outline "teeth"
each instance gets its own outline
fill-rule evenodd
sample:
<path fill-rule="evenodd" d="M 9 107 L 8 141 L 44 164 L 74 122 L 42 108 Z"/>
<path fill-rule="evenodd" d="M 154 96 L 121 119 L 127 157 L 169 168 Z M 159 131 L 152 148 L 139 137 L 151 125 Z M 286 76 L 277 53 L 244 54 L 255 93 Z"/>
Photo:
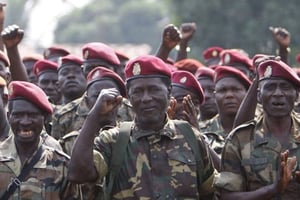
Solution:
<path fill-rule="evenodd" d="M 26 136 L 30 136 L 34 133 L 31 131 L 20 131 L 20 135 Z"/>

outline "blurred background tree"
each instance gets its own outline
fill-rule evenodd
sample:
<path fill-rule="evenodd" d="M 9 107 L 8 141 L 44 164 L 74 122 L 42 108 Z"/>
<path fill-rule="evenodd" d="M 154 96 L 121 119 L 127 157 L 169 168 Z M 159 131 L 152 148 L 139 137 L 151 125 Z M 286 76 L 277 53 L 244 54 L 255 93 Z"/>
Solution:
<path fill-rule="evenodd" d="M 300 25 L 298 21 L 300 18 L 300 5 L 298 0 L 291 0 L 287 1 L 281 0 L 264 1 L 258 0 L 238 0 L 234 1 L 214 0 L 190 0 L 186 1 L 178 0 L 108 0 L 92 0 L 86 6 L 76 9 L 59 19 L 55 32 L 55 43 L 84 43 L 94 41 L 98 41 L 106 43 L 130 43 L 135 44 L 146 43 L 152 46 L 152 54 L 156 50 L 160 42 L 162 30 L 167 23 L 172 23 L 178 26 L 182 23 L 187 22 L 196 22 L 198 27 L 194 37 L 190 43 L 191 51 L 188 56 L 202 61 L 202 51 L 209 46 L 217 45 L 226 48 L 242 48 L 252 56 L 256 53 L 261 53 L 274 54 L 277 47 L 268 28 L 271 26 L 280 26 L 289 30 L 292 36 L 291 45 L 292 50 L 290 60 L 292 64 L 295 63 L 295 55 L 300 52 L 300 41 L 297 36 L 300 32 Z M 7 19 L 9 24 L 14 23 L 26 28 L 26 20 L 30 12 L 24 12 L 29 8 L 23 9 L 26 1 L 18 0 L 9 0 L 7 8 Z M 40 0 L 31 0 L 32 3 Z"/>

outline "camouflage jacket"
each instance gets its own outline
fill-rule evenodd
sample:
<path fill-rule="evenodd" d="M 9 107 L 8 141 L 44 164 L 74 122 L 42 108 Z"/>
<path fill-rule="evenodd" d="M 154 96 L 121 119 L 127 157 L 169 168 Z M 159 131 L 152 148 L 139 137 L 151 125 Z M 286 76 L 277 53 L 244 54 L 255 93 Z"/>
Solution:
<path fill-rule="evenodd" d="M 220 122 L 220 118 L 218 114 L 216 116 L 209 120 L 205 121 L 205 123 L 198 124 L 200 125 L 200 130 L 203 134 L 207 136 L 209 145 L 214 149 L 217 154 L 221 156 L 221 152 L 224 146 L 225 142 L 226 135 L 224 130 Z"/>
<path fill-rule="evenodd" d="M 221 173 L 215 184 L 217 188 L 221 188 L 230 191 L 252 191 L 273 183 L 277 177 L 279 169 L 280 153 L 288 148 L 291 156 L 297 156 L 297 163 L 300 163 L 300 119 L 293 115 L 292 116 L 292 123 L 293 123 L 289 139 L 289 144 L 285 147 L 281 146 L 278 140 L 273 135 L 269 133 L 268 129 L 265 125 L 263 116 L 257 122 L 253 121 L 239 126 L 231 132 L 227 138 L 222 154 L 221 165 Z M 281 194 L 281 199 L 291 200 L 300 199 L 300 195 L 299 191 L 300 185 L 293 180 L 292 179 L 285 192 Z"/>
<path fill-rule="evenodd" d="M 197 130 L 193 129 L 198 139 L 200 151 L 203 158 L 204 166 L 202 170 L 203 177 L 199 178 L 203 181 L 197 185 L 197 171 L 195 157 L 189 145 L 172 120 L 167 120 L 164 128 L 159 131 L 144 131 L 140 130 L 133 124 L 128 145 L 124 155 L 124 159 L 119 174 L 115 179 L 115 183 L 112 190 L 113 199 L 198 199 L 203 195 L 213 194 L 213 189 L 212 184 L 214 180 L 214 169 L 210 157 L 208 153 L 207 146 L 203 140 L 201 135 Z M 94 161 L 100 178 L 105 176 L 109 170 L 108 167 L 111 160 L 112 147 L 115 143 L 119 133 L 118 127 L 103 131 L 95 140 L 95 144 Z"/>
<path fill-rule="evenodd" d="M 51 134 L 54 138 L 59 139 L 60 139 L 65 135 L 68 133 L 81 129 L 85 119 L 87 116 L 90 110 L 87 103 L 87 99 L 86 96 L 84 96 L 71 102 L 61 107 L 53 114 L 52 121 L 52 129 Z M 118 111 L 117 121 L 131 121 L 132 118 L 131 109 L 130 105 L 128 101 L 124 99 Z"/>
<path fill-rule="evenodd" d="M 72 199 L 78 199 L 78 190 L 77 186 L 70 183 L 67 179 L 67 165 L 69 161 L 69 157 L 62 152 L 44 145 L 40 141 L 39 147 L 42 146 L 43 150 L 40 160 L 36 163 L 25 179 L 12 195 L 10 199 L 30 199 L 34 200 Z M 12 135 L 0 144 L 0 197 L 5 192 L 12 179 L 16 177 L 20 174 L 22 167 L 20 159 L 18 155 L 14 141 L 14 136 Z"/>

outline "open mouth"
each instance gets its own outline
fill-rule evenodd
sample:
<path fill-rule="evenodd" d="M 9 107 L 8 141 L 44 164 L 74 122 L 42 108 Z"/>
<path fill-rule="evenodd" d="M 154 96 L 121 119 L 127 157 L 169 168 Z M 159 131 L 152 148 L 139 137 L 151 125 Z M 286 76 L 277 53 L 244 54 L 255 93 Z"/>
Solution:
<path fill-rule="evenodd" d="M 29 138 L 33 136 L 33 131 L 31 130 L 22 130 L 18 132 L 18 135 L 21 137 L 25 138 Z"/>
<path fill-rule="evenodd" d="M 277 107 L 283 107 L 285 104 L 282 102 L 272 102 L 272 106 Z"/>

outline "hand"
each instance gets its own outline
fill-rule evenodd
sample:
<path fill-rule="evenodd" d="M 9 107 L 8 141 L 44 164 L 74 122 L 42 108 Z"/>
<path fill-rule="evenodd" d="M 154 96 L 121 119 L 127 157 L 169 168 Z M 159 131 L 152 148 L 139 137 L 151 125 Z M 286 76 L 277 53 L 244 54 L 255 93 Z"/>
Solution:
<path fill-rule="evenodd" d="M 275 185 L 276 187 L 276 191 L 281 193 L 284 192 L 284 191 L 292 178 L 293 170 L 296 164 L 296 158 L 295 156 L 288 159 L 289 153 L 289 151 L 287 150 L 281 153 L 279 173 L 278 179 Z"/>
<path fill-rule="evenodd" d="M 192 38 L 197 28 L 196 23 L 183 23 L 182 25 L 181 23 L 180 30 L 182 36 L 182 40 L 186 41 L 187 42 Z"/>
<path fill-rule="evenodd" d="M 167 48 L 170 49 L 172 49 L 180 42 L 181 38 L 181 34 L 177 27 L 172 24 L 169 24 L 164 28 L 163 35 L 162 45 Z"/>
<path fill-rule="evenodd" d="M 270 26 L 269 29 L 272 33 L 273 36 L 275 40 L 278 44 L 280 47 L 285 48 L 289 47 L 291 38 L 290 34 L 285 28 L 279 27 L 274 27 Z"/>
<path fill-rule="evenodd" d="M 95 114 L 102 117 L 108 115 L 118 108 L 118 107 L 122 101 L 122 97 L 117 89 L 113 88 L 108 88 L 110 89 L 102 89 L 97 99 L 95 104 L 91 110 L 90 113 L 97 113 Z"/>
<path fill-rule="evenodd" d="M 176 99 L 173 97 L 171 97 L 170 100 L 170 104 L 167 110 L 168 117 L 171 119 L 174 119 L 176 105 L 177 103 Z"/>
<path fill-rule="evenodd" d="M 24 35 L 24 31 L 21 29 L 16 25 L 11 25 L 7 27 L 2 31 L 1 35 L 3 42 L 6 47 L 7 48 L 11 48 L 17 46 L 21 41 Z"/>
<path fill-rule="evenodd" d="M 190 95 L 188 95 L 183 98 L 183 109 L 184 107 L 183 113 L 185 117 L 186 122 L 187 121 L 193 126 L 199 130 L 199 125 L 197 117 L 197 113 L 198 114 L 196 110 L 197 110 L 194 104 Z"/>

